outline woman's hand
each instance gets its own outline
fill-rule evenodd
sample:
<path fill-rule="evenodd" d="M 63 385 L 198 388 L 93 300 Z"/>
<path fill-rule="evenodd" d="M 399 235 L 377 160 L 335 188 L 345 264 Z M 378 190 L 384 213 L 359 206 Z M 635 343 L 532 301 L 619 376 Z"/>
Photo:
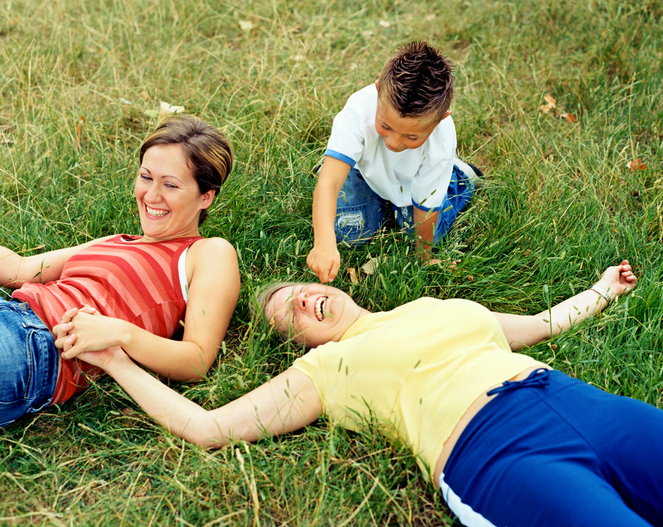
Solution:
<path fill-rule="evenodd" d="M 123 321 L 109 317 L 102 316 L 93 308 L 86 306 L 79 309 L 74 308 L 65 312 L 60 323 L 53 328 L 56 339 L 55 346 L 63 350 L 62 355 L 63 359 L 72 359 L 85 352 L 98 352 L 119 345 L 118 336 L 122 330 Z"/>
<path fill-rule="evenodd" d="M 118 363 L 124 360 L 131 360 L 119 346 L 115 346 L 99 351 L 87 351 L 79 352 L 76 356 L 76 358 L 102 369 L 108 373 L 112 367 L 119 366 Z"/>
<path fill-rule="evenodd" d="M 627 260 L 623 260 L 620 265 L 608 267 L 604 272 L 599 280 L 595 285 L 599 288 L 607 292 L 613 301 L 617 297 L 627 293 L 637 285 L 637 278 L 632 271 L 632 268 Z"/>

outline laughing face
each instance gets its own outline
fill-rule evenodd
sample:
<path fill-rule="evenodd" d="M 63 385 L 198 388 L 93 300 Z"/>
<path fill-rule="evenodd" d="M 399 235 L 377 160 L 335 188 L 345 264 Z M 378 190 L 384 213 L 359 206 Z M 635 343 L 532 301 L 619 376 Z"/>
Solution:
<path fill-rule="evenodd" d="M 197 183 L 189 166 L 188 159 L 182 146 L 175 144 L 152 146 L 145 152 L 135 185 L 135 194 L 139 210 L 142 229 L 146 241 L 158 241 L 199 235 L 198 222 L 201 211 L 209 207 L 214 197 L 214 190 L 201 194 Z"/>
<path fill-rule="evenodd" d="M 269 299 L 266 311 L 267 318 L 282 336 L 289 336 L 297 342 L 312 348 L 331 341 L 338 341 L 352 324 L 368 311 L 356 305 L 350 296 L 336 288 L 320 284 L 297 284 L 285 286 L 277 290 Z"/>

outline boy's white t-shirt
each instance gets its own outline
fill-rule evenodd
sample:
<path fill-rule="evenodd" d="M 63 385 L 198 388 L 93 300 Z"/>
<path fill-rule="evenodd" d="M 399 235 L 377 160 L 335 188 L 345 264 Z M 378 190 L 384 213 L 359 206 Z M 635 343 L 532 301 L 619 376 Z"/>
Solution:
<path fill-rule="evenodd" d="M 358 169 L 371 189 L 383 198 L 400 207 L 413 205 L 424 210 L 439 209 L 447 192 L 453 169 L 456 147 L 456 136 L 454 123 L 450 116 L 441 121 L 423 145 L 418 148 L 395 152 L 389 150 L 375 128 L 378 95 L 376 86 L 371 84 L 350 96 L 344 108 L 336 115 L 325 155 L 341 160 Z"/>

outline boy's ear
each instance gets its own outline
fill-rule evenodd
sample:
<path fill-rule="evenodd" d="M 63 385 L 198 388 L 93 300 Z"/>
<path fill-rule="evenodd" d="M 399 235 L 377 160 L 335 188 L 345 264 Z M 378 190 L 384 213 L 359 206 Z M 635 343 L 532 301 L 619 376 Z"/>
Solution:
<path fill-rule="evenodd" d="M 378 79 L 377 81 L 376 79 L 375 84 L 376 89 L 378 89 Z"/>

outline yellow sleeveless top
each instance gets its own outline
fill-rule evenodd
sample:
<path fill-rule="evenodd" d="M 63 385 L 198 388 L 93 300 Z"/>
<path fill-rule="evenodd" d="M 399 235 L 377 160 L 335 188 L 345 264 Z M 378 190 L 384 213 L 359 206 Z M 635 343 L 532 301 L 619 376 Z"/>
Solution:
<path fill-rule="evenodd" d="M 432 298 L 422 298 L 389 311 L 365 315 L 349 328 L 340 341 L 319 346 L 294 362 L 293 366 L 312 380 L 322 401 L 324 413 L 334 422 L 345 428 L 357 430 L 369 423 L 376 425 L 388 436 L 396 436 L 411 447 L 424 474 L 430 479 L 445 442 L 469 406 L 492 386 L 499 384 L 540 363 L 528 356 L 512 353 L 499 323 L 491 311 L 476 303 L 460 299 L 440 300 Z"/>

